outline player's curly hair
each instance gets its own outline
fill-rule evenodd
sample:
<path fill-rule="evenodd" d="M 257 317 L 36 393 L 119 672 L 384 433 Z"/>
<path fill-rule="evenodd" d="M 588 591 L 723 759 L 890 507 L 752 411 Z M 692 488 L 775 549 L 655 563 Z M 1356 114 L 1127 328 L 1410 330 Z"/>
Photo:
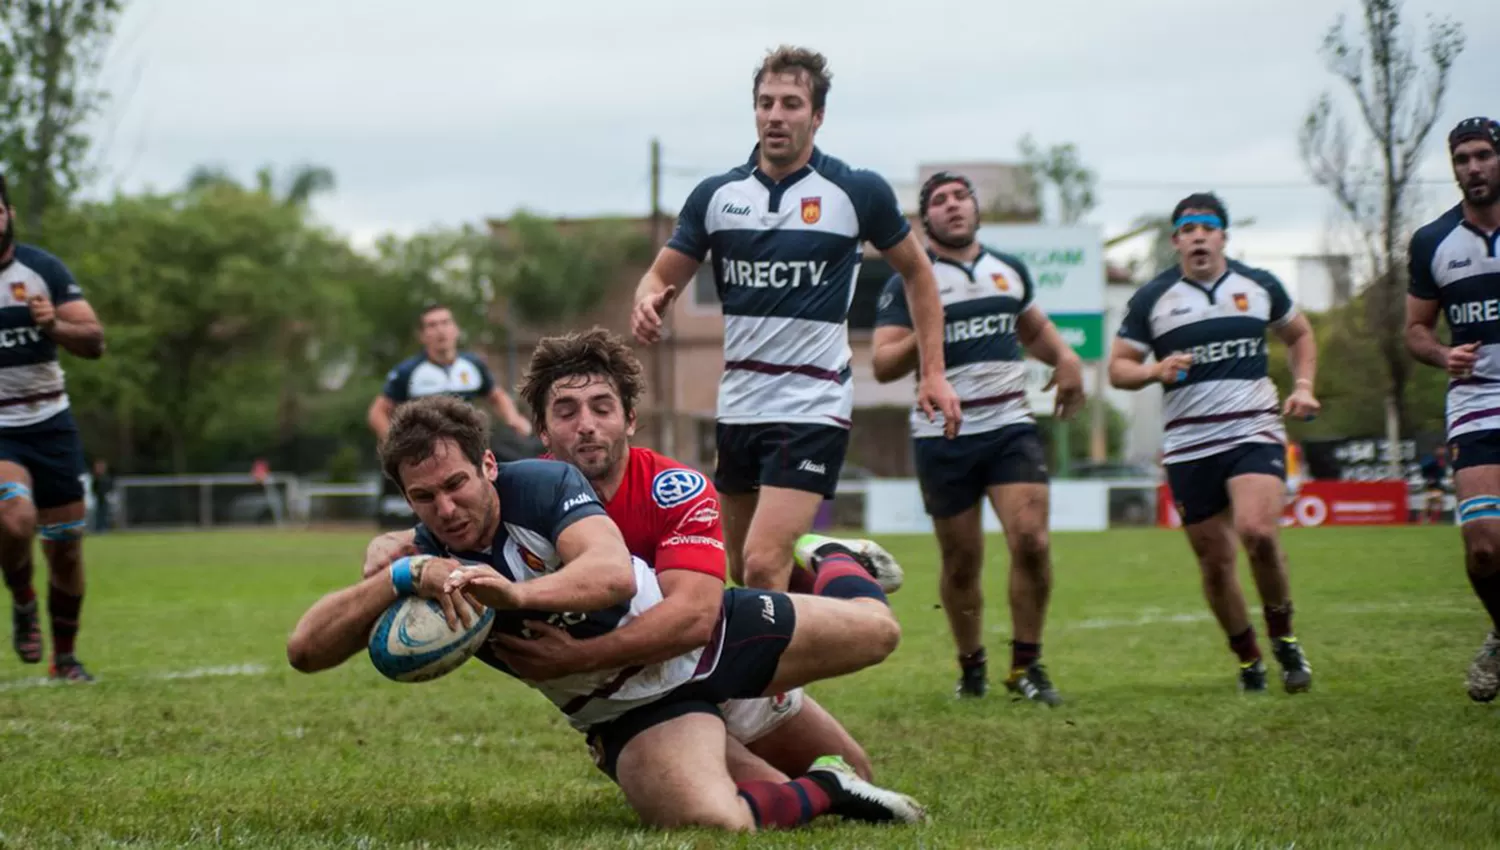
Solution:
<path fill-rule="evenodd" d="M 644 371 L 640 362 L 623 338 L 597 325 L 589 330 L 544 338 L 536 345 L 518 391 L 529 408 L 538 431 L 545 430 L 547 402 L 551 389 L 560 381 L 601 375 L 610 382 L 619 395 L 624 413 L 628 419 L 633 413 L 644 387 Z"/>
<path fill-rule="evenodd" d="M 445 439 L 452 440 L 468 460 L 478 467 L 482 465 L 485 453 L 490 448 L 490 426 L 488 417 L 474 406 L 454 396 L 436 395 L 420 398 L 398 405 L 392 413 L 386 437 L 378 449 L 383 472 L 391 480 L 404 488 L 400 475 L 401 464 L 420 463 L 433 456 L 437 443 Z"/>
<path fill-rule="evenodd" d="M 783 45 L 769 52 L 755 73 L 753 92 L 757 98 L 761 83 L 768 74 L 775 75 L 789 73 L 805 77 L 811 92 L 812 107 L 815 112 L 823 110 L 831 85 L 832 73 L 828 70 L 826 57 L 808 48 Z"/>

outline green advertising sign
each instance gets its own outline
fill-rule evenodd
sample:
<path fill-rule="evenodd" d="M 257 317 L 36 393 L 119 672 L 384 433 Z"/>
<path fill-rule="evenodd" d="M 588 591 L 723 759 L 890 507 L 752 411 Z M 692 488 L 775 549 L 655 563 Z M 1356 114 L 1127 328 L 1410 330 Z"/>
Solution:
<path fill-rule="evenodd" d="M 1104 358 L 1106 349 L 1104 337 L 1104 314 L 1055 314 L 1050 317 L 1062 336 L 1084 361 L 1096 361 Z"/>

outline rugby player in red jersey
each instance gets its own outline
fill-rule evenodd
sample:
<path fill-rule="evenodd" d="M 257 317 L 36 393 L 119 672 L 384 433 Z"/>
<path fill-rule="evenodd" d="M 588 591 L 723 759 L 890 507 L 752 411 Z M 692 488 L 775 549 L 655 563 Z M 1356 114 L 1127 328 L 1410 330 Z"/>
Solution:
<path fill-rule="evenodd" d="M 581 640 L 541 624 L 538 638 L 508 647 L 506 661 L 526 678 L 538 680 L 671 658 L 706 643 L 717 620 L 727 570 L 717 492 L 705 475 L 664 455 L 628 443 L 635 430 L 635 406 L 643 387 L 643 368 L 623 339 L 597 327 L 589 331 L 544 339 L 537 345 L 520 391 L 551 456 L 582 470 L 623 535 L 629 551 L 649 564 L 658 575 L 665 599 L 643 617 L 608 634 Z M 728 764 L 735 781 L 763 780 L 781 782 L 804 773 L 819 756 L 839 755 L 867 781 L 873 774 L 867 754 L 841 724 L 801 689 L 773 697 L 731 701 L 721 706 L 729 736 Z M 871 542 L 828 539 L 808 564 L 815 569 L 821 557 L 853 558 L 890 592 L 900 585 L 900 568 L 888 554 Z M 411 532 L 398 532 L 375 538 L 366 556 L 365 575 L 381 570 L 406 551 Z"/>

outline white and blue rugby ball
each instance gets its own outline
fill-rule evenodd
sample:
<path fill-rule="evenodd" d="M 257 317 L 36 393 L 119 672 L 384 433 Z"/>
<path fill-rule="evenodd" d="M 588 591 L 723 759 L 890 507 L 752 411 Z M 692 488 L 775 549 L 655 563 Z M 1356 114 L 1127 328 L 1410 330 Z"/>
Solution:
<path fill-rule="evenodd" d="M 470 628 L 450 629 L 438 601 L 414 596 L 405 596 L 393 603 L 379 618 L 371 632 L 368 649 L 373 666 L 383 675 L 393 681 L 411 683 L 430 681 L 452 672 L 472 657 L 487 638 L 495 619 L 495 611 L 486 607 Z M 467 607 L 466 599 L 456 603 Z"/>

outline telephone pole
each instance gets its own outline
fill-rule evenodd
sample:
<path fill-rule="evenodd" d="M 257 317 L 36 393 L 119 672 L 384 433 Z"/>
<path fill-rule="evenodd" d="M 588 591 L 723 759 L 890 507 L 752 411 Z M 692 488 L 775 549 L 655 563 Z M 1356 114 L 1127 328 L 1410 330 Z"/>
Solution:
<path fill-rule="evenodd" d="M 678 452 L 675 443 L 675 372 L 673 361 L 675 353 L 675 342 L 671 327 L 671 306 L 662 317 L 662 338 L 654 353 L 656 394 L 658 399 L 658 425 L 657 430 L 658 450 L 667 455 L 674 455 Z M 650 149 L 650 237 L 653 254 L 660 249 L 665 240 L 664 231 L 665 223 L 660 201 L 661 189 L 661 147 L 659 139 L 652 137 Z"/>

